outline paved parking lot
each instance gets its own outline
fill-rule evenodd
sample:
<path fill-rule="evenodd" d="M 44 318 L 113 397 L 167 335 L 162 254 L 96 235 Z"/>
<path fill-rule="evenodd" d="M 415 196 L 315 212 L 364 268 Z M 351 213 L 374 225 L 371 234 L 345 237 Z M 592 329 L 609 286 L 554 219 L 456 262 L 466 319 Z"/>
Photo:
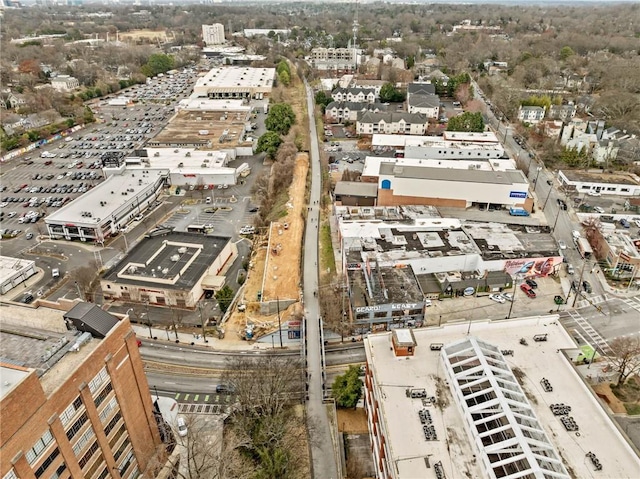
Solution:
<path fill-rule="evenodd" d="M 502 304 L 491 300 L 488 293 L 481 293 L 477 296 L 466 296 L 438 301 L 434 301 L 431 307 L 426 308 L 425 316 L 428 325 L 435 325 L 446 322 L 454 322 L 458 320 L 506 319 L 512 304 L 509 300 Z M 549 313 L 550 310 L 557 311 L 559 306 L 554 303 L 554 296 L 559 295 L 564 297 L 564 293 L 559 282 L 549 276 L 548 278 L 536 278 L 539 287 L 535 290 L 537 297 L 533 299 L 529 298 L 518 288 L 515 293 L 515 299 L 511 313 L 511 317 L 523 317 L 538 314 Z M 560 306 L 560 310 L 565 310 L 566 306 Z M 513 289 L 507 292 L 513 293 Z"/>

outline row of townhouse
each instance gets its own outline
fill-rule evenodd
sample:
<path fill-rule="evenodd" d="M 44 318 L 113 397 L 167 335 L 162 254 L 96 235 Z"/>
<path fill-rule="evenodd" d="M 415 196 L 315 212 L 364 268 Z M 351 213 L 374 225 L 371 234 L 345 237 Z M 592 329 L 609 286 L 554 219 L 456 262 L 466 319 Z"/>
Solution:
<path fill-rule="evenodd" d="M 335 101 L 328 104 L 325 109 L 325 117 L 331 122 L 341 123 L 346 121 L 355 122 L 358 118 L 358 113 L 366 111 L 371 111 L 376 113 L 387 111 L 387 105 L 380 103 L 339 102 Z"/>
<path fill-rule="evenodd" d="M 356 133 L 362 135 L 371 135 L 379 133 L 389 134 L 424 135 L 427 129 L 428 123 L 428 118 L 424 115 L 415 113 L 401 112 L 379 112 L 366 111 L 359 112 L 356 124 Z"/>

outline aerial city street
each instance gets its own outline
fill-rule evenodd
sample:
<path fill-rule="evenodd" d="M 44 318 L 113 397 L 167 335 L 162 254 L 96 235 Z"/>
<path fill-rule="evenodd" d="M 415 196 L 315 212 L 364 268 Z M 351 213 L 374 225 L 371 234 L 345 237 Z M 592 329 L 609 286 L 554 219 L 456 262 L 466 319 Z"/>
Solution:
<path fill-rule="evenodd" d="M 36 478 L 329 479 L 587 478 L 636 479 L 640 470 L 640 74 L 638 7 L 631 2 L 611 4 L 446 4 L 351 2 L 188 2 L 77 0 L 1 0 L 0 28 L 0 479 Z"/>

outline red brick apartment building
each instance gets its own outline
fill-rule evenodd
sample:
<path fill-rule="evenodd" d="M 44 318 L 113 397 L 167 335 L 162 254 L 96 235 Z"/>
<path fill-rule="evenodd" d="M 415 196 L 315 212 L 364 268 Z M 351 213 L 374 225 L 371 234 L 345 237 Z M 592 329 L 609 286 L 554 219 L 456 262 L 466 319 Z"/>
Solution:
<path fill-rule="evenodd" d="M 3 305 L 0 321 L 0 469 L 1 479 L 60 479 L 75 478 L 98 479 L 134 479 L 141 476 L 152 458 L 161 450 L 161 439 L 153 412 L 153 406 L 135 335 L 127 318 L 121 320 L 90 303 L 79 303 L 67 312 L 42 307 L 34 308 Z"/>

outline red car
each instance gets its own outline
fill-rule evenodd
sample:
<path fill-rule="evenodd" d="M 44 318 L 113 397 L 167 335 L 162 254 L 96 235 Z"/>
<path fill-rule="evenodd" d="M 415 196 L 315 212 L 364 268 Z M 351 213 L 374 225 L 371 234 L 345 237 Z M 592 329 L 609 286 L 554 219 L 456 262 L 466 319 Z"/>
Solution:
<path fill-rule="evenodd" d="M 528 284 L 524 283 L 520 285 L 520 289 L 530 298 L 536 298 L 536 294 L 534 290 Z"/>

